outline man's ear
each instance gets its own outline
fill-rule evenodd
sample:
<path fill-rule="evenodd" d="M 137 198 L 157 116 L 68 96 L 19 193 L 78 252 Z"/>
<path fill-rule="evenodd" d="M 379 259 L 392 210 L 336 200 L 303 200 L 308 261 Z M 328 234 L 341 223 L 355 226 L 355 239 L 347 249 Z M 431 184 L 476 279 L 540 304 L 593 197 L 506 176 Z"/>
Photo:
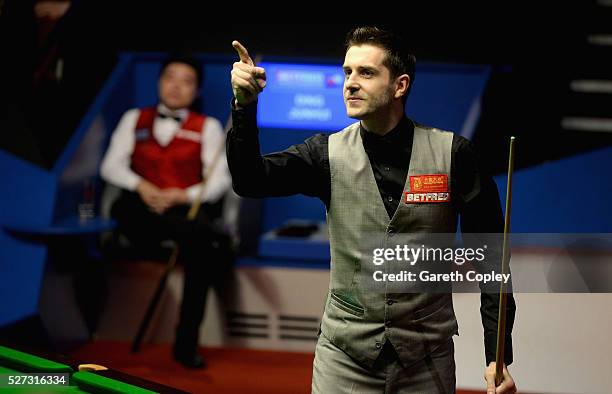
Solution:
<path fill-rule="evenodd" d="M 411 82 L 408 74 L 403 74 L 396 78 L 395 98 L 400 98 L 403 96 L 407 95 L 410 85 Z"/>

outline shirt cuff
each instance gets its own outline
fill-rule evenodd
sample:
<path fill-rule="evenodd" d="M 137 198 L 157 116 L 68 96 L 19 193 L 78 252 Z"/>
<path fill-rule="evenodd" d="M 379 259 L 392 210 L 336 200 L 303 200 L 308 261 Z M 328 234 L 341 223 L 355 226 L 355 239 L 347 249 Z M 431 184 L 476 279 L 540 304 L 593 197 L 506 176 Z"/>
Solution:
<path fill-rule="evenodd" d="M 125 186 L 125 189 L 132 192 L 136 192 L 138 186 L 142 180 L 142 179 L 143 178 L 138 175 L 134 174 L 130 174 L 130 176 L 126 176 L 125 183 L 124 188 Z"/>
<path fill-rule="evenodd" d="M 497 334 L 497 332 L 488 332 L 484 334 L 485 357 L 487 366 L 492 362 L 496 361 Z M 507 336 L 505 345 L 504 354 L 504 362 L 507 367 L 513 362 L 513 356 L 512 341 L 511 337 Z"/>
<path fill-rule="evenodd" d="M 190 202 L 194 202 L 197 199 L 200 187 L 201 187 L 201 183 L 199 183 L 191 186 L 186 189 L 186 191 L 187 195 Z"/>
<path fill-rule="evenodd" d="M 241 130 L 256 127 L 257 123 L 257 102 L 251 103 L 243 107 L 239 107 L 235 102 L 235 99 L 233 98 L 231 103 L 232 117 L 232 125 L 234 130 Z"/>

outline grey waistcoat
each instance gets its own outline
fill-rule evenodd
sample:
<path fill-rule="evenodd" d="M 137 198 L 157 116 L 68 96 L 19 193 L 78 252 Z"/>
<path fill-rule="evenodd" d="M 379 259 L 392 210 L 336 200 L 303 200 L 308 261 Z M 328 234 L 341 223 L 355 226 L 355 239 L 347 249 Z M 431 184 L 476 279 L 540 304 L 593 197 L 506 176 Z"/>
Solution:
<path fill-rule="evenodd" d="M 391 221 L 380 196 L 369 160 L 362 143 L 359 123 L 355 123 L 340 132 L 330 135 L 328 148 L 331 177 L 331 199 L 327 214 L 331 253 L 331 268 L 330 287 L 320 330 L 329 340 L 363 365 L 372 366 L 386 340 L 390 341 L 405 366 L 422 359 L 439 345 L 458 333 L 452 302 L 452 294 L 400 293 L 376 292 L 359 285 L 362 261 L 361 244 L 366 234 L 377 234 L 383 245 L 387 245 L 396 232 L 403 238 L 418 243 L 430 233 L 455 233 L 457 223 L 457 213 L 450 203 L 407 204 L 401 201 Z M 410 176 L 429 174 L 447 174 L 450 183 L 452 133 L 415 125 L 411 157 L 404 191 L 410 191 Z"/>

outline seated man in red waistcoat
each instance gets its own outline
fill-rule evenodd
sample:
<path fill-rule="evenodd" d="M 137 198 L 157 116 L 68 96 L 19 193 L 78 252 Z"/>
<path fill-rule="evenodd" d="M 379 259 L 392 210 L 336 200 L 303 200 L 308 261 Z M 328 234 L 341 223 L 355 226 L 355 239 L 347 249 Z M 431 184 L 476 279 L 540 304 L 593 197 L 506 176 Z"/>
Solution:
<path fill-rule="evenodd" d="M 184 285 L 180 314 L 173 351 L 174 358 L 187 367 L 199 368 L 204 366 L 204 361 L 197 350 L 199 326 L 203 318 L 207 289 L 225 278 L 232 261 L 230 239 L 220 228 L 221 199 L 230 187 L 231 181 L 224 152 L 216 153 L 224 147 L 225 135 L 220 122 L 215 118 L 198 113 L 190 109 L 201 84 L 201 66 L 191 57 L 172 56 L 163 63 L 158 83 L 159 103 L 156 107 L 129 110 L 123 116 L 113 134 L 109 148 L 102 162 L 101 175 L 109 183 L 122 189 L 121 197 L 112 205 L 111 214 L 118 222 L 119 232 L 128 238 L 132 245 L 143 250 L 158 248 L 162 241 L 170 239 L 179 244 L 179 261 L 184 263 Z M 209 176 L 202 197 L 203 204 L 196 220 L 189 221 L 185 218 L 190 205 L 198 196 L 204 172 Z"/>

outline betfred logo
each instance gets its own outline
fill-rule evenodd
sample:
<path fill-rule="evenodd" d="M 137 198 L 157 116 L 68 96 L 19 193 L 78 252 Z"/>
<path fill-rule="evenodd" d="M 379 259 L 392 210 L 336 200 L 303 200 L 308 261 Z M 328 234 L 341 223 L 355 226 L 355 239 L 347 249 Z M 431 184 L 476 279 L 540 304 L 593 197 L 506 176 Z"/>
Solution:
<path fill-rule="evenodd" d="M 446 192 L 432 193 L 421 193 L 405 192 L 404 194 L 405 198 L 404 201 L 406 204 L 425 203 L 442 203 L 450 201 L 450 193 Z"/>

